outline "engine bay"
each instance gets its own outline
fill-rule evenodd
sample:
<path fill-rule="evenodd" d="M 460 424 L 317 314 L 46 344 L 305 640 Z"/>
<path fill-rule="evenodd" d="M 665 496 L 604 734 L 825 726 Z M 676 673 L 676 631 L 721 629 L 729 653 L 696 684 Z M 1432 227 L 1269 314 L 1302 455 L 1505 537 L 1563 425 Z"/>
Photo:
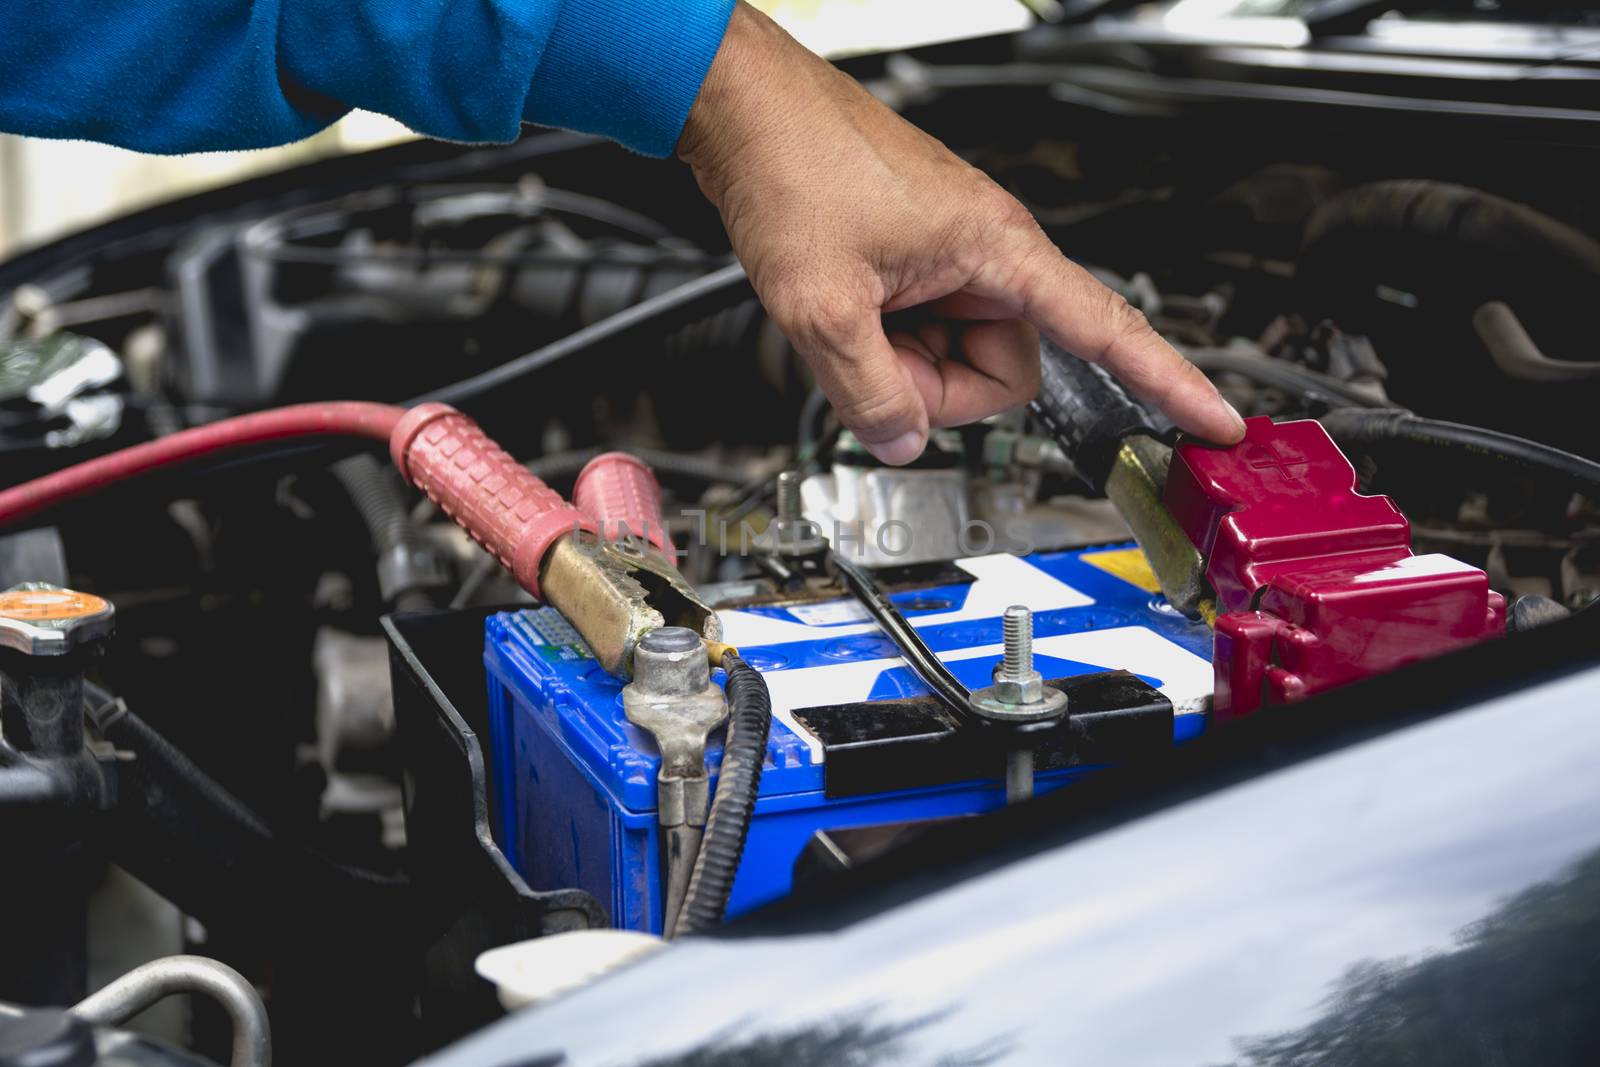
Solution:
<path fill-rule="evenodd" d="M 406 1063 L 560 987 L 522 990 L 515 969 L 561 966 L 482 954 L 596 929 L 636 934 L 612 962 L 792 896 L 948 820 L 974 818 L 1325 692 L 1584 611 L 1600 596 L 1600 372 L 1587 300 L 1600 275 L 1594 148 L 1493 125 L 1422 125 L 1416 115 L 1260 114 L 1086 98 L 1050 71 L 1084 46 L 1033 39 L 1022 57 L 969 51 L 871 59 L 863 79 L 1028 205 L 1052 239 L 1142 313 L 1248 420 L 1246 441 L 1227 450 L 1192 441 L 1093 367 L 1044 344 L 1044 387 L 1032 407 L 937 433 L 920 460 L 886 467 L 850 436 L 755 297 L 688 175 L 577 135 L 540 132 L 498 149 L 416 143 L 311 165 L 150 210 L 0 263 L 0 578 L 6 712 L 0 758 L 8 867 L 34 873 L 6 891 L 32 917 L 0 971 L 0 1003 L 70 1006 L 106 980 L 84 939 L 118 899 L 105 872 L 114 864 L 155 892 L 138 906 L 165 922 L 162 950 L 220 960 L 262 991 L 280 1063 Z M 179 1042 L 238 1064 L 238 1015 L 197 1004 Z"/>

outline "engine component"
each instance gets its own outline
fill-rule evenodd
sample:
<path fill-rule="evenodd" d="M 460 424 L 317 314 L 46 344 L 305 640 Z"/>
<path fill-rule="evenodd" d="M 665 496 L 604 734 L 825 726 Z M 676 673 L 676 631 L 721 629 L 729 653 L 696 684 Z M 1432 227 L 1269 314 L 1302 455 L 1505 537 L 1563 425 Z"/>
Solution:
<path fill-rule="evenodd" d="M 593 322 L 647 296 L 704 273 L 715 261 L 650 218 L 609 203 L 530 182 L 517 185 L 388 186 L 271 215 L 246 226 L 224 225 L 199 232 L 174 256 L 171 266 L 180 306 L 181 360 L 176 368 L 189 394 L 208 403 L 256 405 L 319 395 L 311 391 L 331 379 L 349 388 L 374 373 L 384 373 L 392 388 L 419 390 L 466 359 L 492 365 L 494 355 L 507 356 L 505 340 Z"/>
<path fill-rule="evenodd" d="M 48 448 L 63 448 L 110 436 L 120 427 L 125 402 L 119 394 L 101 391 L 123 377 L 123 364 L 109 348 L 93 338 L 57 332 L 41 340 L 0 342 L 0 404 L 10 409 L 0 419 L 0 430 L 8 440 L 29 444 L 41 443 Z"/>
<path fill-rule="evenodd" d="M 990 810 L 1005 801 L 999 773 L 1011 744 L 985 725 L 956 715 L 932 696 L 856 600 L 793 601 L 779 598 L 719 611 L 723 632 L 770 688 L 773 721 L 743 860 L 731 889 L 727 912 L 733 916 L 790 891 L 793 865 L 816 830 L 928 819 Z M 1025 601 L 1033 607 L 1035 667 L 1071 700 L 1068 717 L 1029 736 L 1042 793 L 1057 788 L 1090 766 L 1166 747 L 1200 732 L 1210 692 L 1209 633 L 1154 599 L 1155 584 L 1133 547 L 975 557 L 893 594 L 894 602 L 964 687 L 989 685 L 1006 606 Z M 569 624 L 551 608 L 490 616 L 484 656 L 491 680 L 489 733 L 502 847 L 533 887 L 578 886 L 609 903 L 613 926 L 659 932 L 664 924 L 655 745 L 622 714 L 620 682 L 603 669 Z M 721 747 L 712 739 L 707 766 L 720 767 Z"/>
<path fill-rule="evenodd" d="M 497 947 L 479 955 L 474 963 L 478 975 L 495 984 L 498 998 L 508 1012 L 556 998 L 664 948 L 663 940 L 640 932 L 617 930 L 578 930 Z"/>
<path fill-rule="evenodd" d="M 60 1005 L 78 1000 L 87 992 L 86 935 L 89 890 L 102 863 L 115 862 L 201 922 L 224 924 L 244 916 L 278 936 L 286 960 L 335 929 L 344 950 L 318 965 L 331 977 L 348 968 L 350 959 L 392 952 L 407 900 L 404 885 L 371 872 L 345 868 L 281 836 L 109 694 L 83 677 L 110 629 L 113 613 L 107 600 L 33 583 L 0 596 L 0 630 L 7 634 L 0 652 L 0 723 L 0 815 L 11 860 L 25 876 L 0 878 L 0 908 L 15 920 L 8 926 L 4 968 L 0 968 L 0 997 L 21 1003 Z M 364 1016 L 380 1001 L 409 1005 L 408 992 L 376 982 L 344 1003 L 345 1010 Z"/>
<path fill-rule="evenodd" d="M 1299 307 L 1309 321 L 1330 318 L 1344 327 L 1372 337 L 1388 371 L 1388 389 L 1399 403 L 1430 415 L 1531 437 L 1585 455 L 1595 455 L 1596 441 L 1589 417 L 1596 400 L 1590 308 L 1574 294 L 1592 292 L 1600 278 L 1600 242 L 1580 228 L 1529 205 L 1463 185 L 1417 178 L 1356 185 L 1321 205 L 1307 221 L 1294 275 Z M 1506 310 L 1479 314 L 1490 303 Z"/>
<path fill-rule="evenodd" d="M 968 480 L 958 447 L 936 437 L 922 457 L 908 466 L 888 467 L 878 462 L 850 435 L 844 434 L 837 445 L 831 471 L 807 478 L 802 487 L 803 514 L 835 548 L 863 566 L 909 565 L 956 558 L 968 553 L 963 543 L 969 518 Z"/>
<path fill-rule="evenodd" d="M 86 962 L 84 818 L 106 802 L 106 784 L 96 755 L 86 747 L 84 735 L 84 672 L 114 624 L 114 609 L 102 598 L 40 583 L 26 583 L 0 593 L 0 809 L 25 809 L 55 815 L 7 835 L 11 861 L 23 875 L 0 879 L 0 905 L 19 920 L 9 925 L 6 948 L 7 966 L 0 970 L 0 999 L 32 1004 L 65 1003 L 82 995 L 87 978 Z"/>
<path fill-rule="evenodd" d="M 230 1067 L 271 1067 L 271 1036 L 265 1006 L 255 988 L 234 969 L 216 961 L 196 956 L 174 956 L 150 962 L 122 976 L 76 1005 L 71 1013 L 95 1025 L 121 1025 L 167 996 L 182 994 L 205 994 L 220 1002 L 234 1026 Z"/>
<path fill-rule="evenodd" d="M 319 808 L 324 820 L 343 817 L 376 820 L 384 847 L 397 849 L 404 841 L 402 788 L 392 768 L 394 717 L 387 643 L 380 636 L 356 635 L 325 627 L 317 632 L 313 647 L 313 663 L 317 673 L 316 722 L 316 758 L 326 779 Z"/>
<path fill-rule="evenodd" d="M 1308 420 L 1277 425 L 1263 417 L 1248 420 L 1245 440 L 1228 449 L 1191 442 L 1179 443 L 1166 484 L 1165 503 L 1207 562 L 1206 573 L 1218 596 L 1215 649 L 1216 691 L 1214 715 L 1221 720 L 1249 714 L 1266 701 L 1282 703 L 1469 644 L 1505 631 L 1505 603 L 1483 571 L 1442 555 L 1413 555 L 1408 522 L 1389 498 L 1357 494 L 1354 469 L 1319 424 Z"/>

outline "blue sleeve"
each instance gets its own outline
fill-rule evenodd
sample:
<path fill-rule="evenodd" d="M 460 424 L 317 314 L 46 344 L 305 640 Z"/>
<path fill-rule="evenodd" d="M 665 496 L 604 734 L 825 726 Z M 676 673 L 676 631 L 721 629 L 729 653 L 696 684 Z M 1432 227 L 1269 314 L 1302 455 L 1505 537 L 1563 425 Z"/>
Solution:
<path fill-rule="evenodd" d="M 601 134 L 645 154 L 670 155 L 722 37 L 735 0 L 40 0 L 24 3 L 0 1 L 0 129 L 31 136 L 96 140 L 156 153 L 255 148 L 298 140 L 318 131 L 354 106 L 391 115 L 423 135 L 468 142 L 512 141 L 525 121 Z"/>

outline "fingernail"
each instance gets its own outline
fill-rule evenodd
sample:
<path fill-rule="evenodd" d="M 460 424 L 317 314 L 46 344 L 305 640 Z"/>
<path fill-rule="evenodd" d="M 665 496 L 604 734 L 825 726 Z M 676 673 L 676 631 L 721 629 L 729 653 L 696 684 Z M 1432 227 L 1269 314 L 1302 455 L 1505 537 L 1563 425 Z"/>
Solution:
<path fill-rule="evenodd" d="M 878 443 L 866 443 L 867 448 L 880 460 L 891 465 L 900 465 L 911 462 L 920 456 L 925 446 L 925 436 L 919 431 L 913 430 L 904 433 L 886 442 Z"/>
<path fill-rule="evenodd" d="M 1246 426 L 1243 417 L 1231 403 L 1224 399 L 1223 404 L 1232 416 L 1236 429 L 1241 436 L 1246 432 Z"/>

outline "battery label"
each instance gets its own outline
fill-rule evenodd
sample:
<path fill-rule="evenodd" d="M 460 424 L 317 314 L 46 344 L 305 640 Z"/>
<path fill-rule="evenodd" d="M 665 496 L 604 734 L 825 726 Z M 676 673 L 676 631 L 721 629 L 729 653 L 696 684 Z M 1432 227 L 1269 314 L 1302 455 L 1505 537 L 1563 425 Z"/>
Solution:
<path fill-rule="evenodd" d="M 594 659 L 593 654 L 578 633 L 557 610 L 551 607 L 543 607 L 520 612 L 515 618 L 515 626 L 522 630 L 537 646 L 564 660 Z"/>
<path fill-rule="evenodd" d="M 1095 552 L 1086 552 L 1080 556 L 1083 562 L 1101 569 L 1150 593 L 1160 593 L 1160 586 L 1147 557 L 1141 549 L 1135 547 Z"/>
<path fill-rule="evenodd" d="M 868 620 L 871 616 L 862 605 L 855 601 L 840 600 L 813 604 L 792 605 L 787 609 L 790 615 L 807 625 L 814 626 L 830 626 Z"/>

